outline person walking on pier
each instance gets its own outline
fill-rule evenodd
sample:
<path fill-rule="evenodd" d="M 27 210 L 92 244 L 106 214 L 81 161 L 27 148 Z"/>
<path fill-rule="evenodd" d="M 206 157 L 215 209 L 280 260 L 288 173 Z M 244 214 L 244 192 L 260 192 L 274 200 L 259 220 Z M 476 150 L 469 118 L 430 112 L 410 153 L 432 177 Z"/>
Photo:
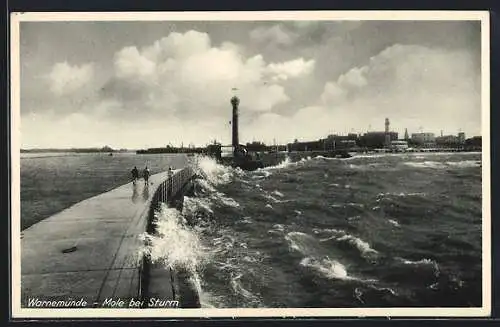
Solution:
<path fill-rule="evenodd" d="M 133 183 L 134 185 L 139 177 L 139 172 L 136 166 L 135 165 L 131 172 L 133 181 Z"/>
<path fill-rule="evenodd" d="M 147 185 L 149 180 L 150 172 L 147 166 L 146 166 L 143 172 L 143 175 L 146 186 Z"/>

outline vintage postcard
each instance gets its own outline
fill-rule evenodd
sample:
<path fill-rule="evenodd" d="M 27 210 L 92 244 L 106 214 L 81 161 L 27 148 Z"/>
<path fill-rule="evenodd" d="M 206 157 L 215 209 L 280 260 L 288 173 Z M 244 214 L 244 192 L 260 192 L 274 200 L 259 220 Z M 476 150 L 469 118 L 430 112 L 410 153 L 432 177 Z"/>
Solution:
<path fill-rule="evenodd" d="M 454 317 L 491 315 L 489 68 L 489 13 L 476 11 L 390 12 L 297 11 L 271 12 L 17 13 L 11 14 L 12 264 L 12 312 L 14 318 L 115 317 L 355 317 L 363 316 Z"/>

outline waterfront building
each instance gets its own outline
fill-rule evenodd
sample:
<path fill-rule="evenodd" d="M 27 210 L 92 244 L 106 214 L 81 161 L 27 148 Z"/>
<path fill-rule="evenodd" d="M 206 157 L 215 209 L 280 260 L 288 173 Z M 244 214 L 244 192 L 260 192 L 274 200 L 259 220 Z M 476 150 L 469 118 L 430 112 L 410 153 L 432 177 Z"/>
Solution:
<path fill-rule="evenodd" d="M 462 144 L 465 143 L 466 137 L 464 132 L 459 132 L 458 135 L 459 144 L 460 143 Z"/>
<path fill-rule="evenodd" d="M 415 144 L 418 145 L 431 144 L 435 142 L 436 138 L 434 133 L 427 133 L 421 132 L 419 133 L 412 133 L 411 137 L 411 141 Z"/>
<path fill-rule="evenodd" d="M 446 135 L 438 137 L 437 137 L 435 141 L 436 145 L 441 146 L 456 146 L 460 144 L 461 143 L 458 136 L 452 135 Z"/>
<path fill-rule="evenodd" d="M 361 147 L 374 148 L 383 148 L 387 144 L 386 142 L 387 138 L 390 142 L 394 140 L 398 140 L 398 132 L 391 132 L 387 133 L 384 131 L 382 132 L 368 132 L 361 136 L 359 140 L 359 144 Z"/>
<path fill-rule="evenodd" d="M 408 151 L 408 142 L 404 140 L 394 140 L 392 141 L 391 142 L 391 150 L 397 152 L 405 152 L 407 149 Z"/>

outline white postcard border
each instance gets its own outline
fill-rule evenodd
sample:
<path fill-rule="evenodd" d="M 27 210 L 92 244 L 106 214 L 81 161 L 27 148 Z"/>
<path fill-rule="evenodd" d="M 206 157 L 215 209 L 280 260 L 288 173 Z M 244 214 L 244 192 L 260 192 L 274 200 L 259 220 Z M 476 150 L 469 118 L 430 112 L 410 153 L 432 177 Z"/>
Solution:
<path fill-rule="evenodd" d="M 491 315 L 491 203 L 490 114 L 490 35 L 489 12 L 485 11 L 278 11 L 256 12 L 231 12 L 224 12 L 39 12 L 11 13 L 10 53 L 11 65 L 11 175 L 11 266 L 12 297 L 11 310 L 13 318 L 135 318 L 140 317 L 157 318 L 247 317 L 439 317 L 482 317 Z M 62 21 L 187 21 L 185 20 L 260 21 L 283 20 L 343 20 L 374 20 L 429 21 L 434 20 L 453 21 L 472 20 L 481 21 L 482 71 L 481 87 L 482 129 L 482 201 L 483 209 L 482 238 L 482 307 L 474 308 L 274 308 L 255 309 L 251 308 L 213 309 L 206 308 L 196 309 L 47 309 L 21 308 L 20 289 L 21 276 L 20 207 L 20 49 L 19 45 L 20 37 L 19 26 L 21 22 Z"/>

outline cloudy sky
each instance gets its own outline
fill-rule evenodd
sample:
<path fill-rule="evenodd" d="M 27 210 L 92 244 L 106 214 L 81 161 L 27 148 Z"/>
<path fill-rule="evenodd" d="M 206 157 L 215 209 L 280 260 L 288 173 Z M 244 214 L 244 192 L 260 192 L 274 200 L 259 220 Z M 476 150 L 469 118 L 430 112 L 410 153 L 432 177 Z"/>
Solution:
<path fill-rule="evenodd" d="M 479 135 L 481 130 L 480 57 L 480 22 L 350 21 L 332 21 L 182 22 L 133 22 L 22 22 L 20 27 L 21 75 L 21 143 L 22 148 L 104 146 L 136 148 L 186 144 L 206 145 L 213 138 L 229 144 L 231 109 L 229 99 L 235 92 L 240 98 L 240 141 L 290 142 L 294 139 L 315 140 L 332 133 L 365 132 L 369 130 L 383 130 L 385 116 L 391 119 L 391 129 L 403 134 L 406 127 L 410 133 L 421 130 L 435 133 L 456 134 L 461 128 L 468 136 Z"/>

